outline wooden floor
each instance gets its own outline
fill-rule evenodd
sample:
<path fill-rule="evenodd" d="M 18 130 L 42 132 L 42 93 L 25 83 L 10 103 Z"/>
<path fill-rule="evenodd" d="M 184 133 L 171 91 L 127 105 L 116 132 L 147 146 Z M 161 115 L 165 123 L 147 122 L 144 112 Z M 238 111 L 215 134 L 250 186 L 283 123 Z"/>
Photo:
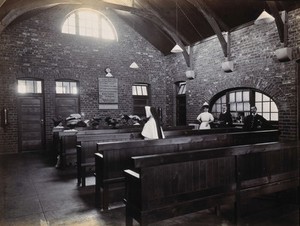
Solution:
<path fill-rule="evenodd" d="M 0 226 L 32 226 L 37 225 L 41 226 L 54 225 L 73 226 L 73 225 L 102 226 L 120 226 L 125 225 L 125 210 L 119 202 L 110 210 L 106 212 L 102 212 L 94 208 L 94 178 L 89 178 L 87 182 L 88 186 L 84 188 L 77 188 L 76 173 L 75 167 L 71 167 L 65 170 L 59 170 L 54 167 L 55 163 L 50 163 L 45 155 L 33 152 L 29 153 L 8 155 L 0 155 Z M 285 192 L 274 196 L 262 197 L 254 200 L 242 206 L 242 214 L 241 225 L 278 226 L 299 226 L 299 207 L 296 203 L 297 191 Z M 234 225 L 232 221 L 232 214 L 233 208 L 230 206 L 222 206 L 220 216 L 216 216 L 212 210 L 206 210 L 191 214 L 163 221 L 152 225 L 159 226 L 196 226 L 200 225 L 211 226 L 215 225 L 226 226 Z"/>

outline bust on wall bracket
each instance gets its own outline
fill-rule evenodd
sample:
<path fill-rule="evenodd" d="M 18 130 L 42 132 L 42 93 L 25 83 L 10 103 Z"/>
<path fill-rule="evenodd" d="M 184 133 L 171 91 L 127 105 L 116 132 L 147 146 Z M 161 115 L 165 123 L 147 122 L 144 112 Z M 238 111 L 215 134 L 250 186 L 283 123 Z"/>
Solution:
<path fill-rule="evenodd" d="M 110 68 L 106 68 L 105 70 L 106 74 L 106 77 L 112 77 L 114 76 L 110 73 L 111 71 L 111 69 Z"/>

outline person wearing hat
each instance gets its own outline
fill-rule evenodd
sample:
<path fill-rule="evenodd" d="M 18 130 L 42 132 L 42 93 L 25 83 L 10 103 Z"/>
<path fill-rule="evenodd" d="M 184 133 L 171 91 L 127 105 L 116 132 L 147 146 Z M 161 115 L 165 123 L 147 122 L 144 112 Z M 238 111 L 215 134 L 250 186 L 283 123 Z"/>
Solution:
<path fill-rule="evenodd" d="M 198 115 L 197 120 L 201 123 L 199 127 L 200 130 L 205 129 L 210 129 L 211 127 L 210 128 L 210 123 L 214 121 L 214 118 L 212 114 L 208 112 L 209 110 L 209 105 L 206 101 L 202 106 L 203 112 Z"/>
<path fill-rule="evenodd" d="M 158 114 L 155 108 L 154 107 L 146 106 L 145 105 L 146 116 L 148 119 L 144 126 L 141 134 L 142 134 L 145 140 L 152 139 L 161 139 L 165 138 L 160 122 Z"/>

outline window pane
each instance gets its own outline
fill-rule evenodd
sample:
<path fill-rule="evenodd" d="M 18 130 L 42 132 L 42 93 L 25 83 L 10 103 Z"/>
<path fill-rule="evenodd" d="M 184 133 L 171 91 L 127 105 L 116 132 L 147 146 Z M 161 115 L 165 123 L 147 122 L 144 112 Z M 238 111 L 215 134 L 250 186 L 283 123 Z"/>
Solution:
<path fill-rule="evenodd" d="M 230 98 L 229 102 L 235 102 L 235 93 L 230 93 L 230 95 L 229 100 Z"/>
<path fill-rule="evenodd" d="M 257 92 L 255 92 L 255 101 L 262 101 L 262 94 Z"/>
<path fill-rule="evenodd" d="M 27 79 L 26 84 L 26 93 L 34 93 L 34 88 L 33 81 L 28 81 Z"/>
<path fill-rule="evenodd" d="M 266 112 L 270 112 L 270 102 L 263 102 L 263 111 Z"/>
<path fill-rule="evenodd" d="M 239 111 L 243 111 L 243 103 L 237 103 L 237 109 L 235 110 Z"/>
<path fill-rule="evenodd" d="M 230 111 L 236 111 L 236 104 L 234 103 L 235 104 L 231 104 L 230 107 Z"/>
<path fill-rule="evenodd" d="M 225 95 L 221 97 L 221 101 L 222 103 L 226 103 L 226 95 Z"/>
<path fill-rule="evenodd" d="M 132 95 L 137 95 L 136 88 L 136 86 L 132 86 Z"/>
<path fill-rule="evenodd" d="M 271 120 L 274 121 L 278 121 L 278 113 L 271 113 Z"/>
<path fill-rule="evenodd" d="M 244 111 L 250 111 L 250 103 L 244 103 Z"/>
<path fill-rule="evenodd" d="M 103 39 L 114 40 L 115 38 L 114 32 L 111 26 L 106 20 L 105 18 L 102 18 L 101 23 L 102 21 L 102 37 Z"/>
<path fill-rule="evenodd" d="M 147 92 L 147 87 L 146 86 L 142 86 L 142 93 L 144 96 L 148 95 Z"/>
<path fill-rule="evenodd" d="M 36 93 L 42 93 L 42 86 L 41 81 L 36 81 Z"/>
<path fill-rule="evenodd" d="M 221 112 L 221 104 L 218 104 L 217 107 L 217 112 Z"/>
<path fill-rule="evenodd" d="M 69 16 L 65 21 L 62 27 L 62 33 L 77 34 L 84 36 L 88 36 L 92 37 L 99 38 L 101 33 L 101 38 L 113 40 L 117 40 L 117 36 L 112 24 L 111 24 L 105 16 L 100 13 L 96 11 L 90 10 L 84 10 L 80 9 L 82 10 L 78 10 Z M 101 31 L 99 30 L 102 29 Z"/>
<path fill-rule="evenodd" d="M 255 105 L 257 108 L 257 112 L 262 112 L 262 103 L 260 102 L 261 103 L 256 103 L 256 105 Z"/>
<path fill-rule="evenodd" d="M 264 113 L 262 114 L 263 116 L 266 120 L 270 120 L 270 113 Z"/>
<path fill-rule="evenodd" d="M 272 101 L 271 104 L 271 112 L 276 112 L 277 114 L 278 110 L 278 109 L 275 103 L 275 102 Z"/>
<path fill-rule="evenodd" d="M 42 93 L 42 83 L 41 81 L 27 80 L 18 80 L 18 92 L 21 93 Z"/>
<path fill-rule="evenodd" d="M 236 102 L 241 102 L 242 100 L 242 92 L 236 92 Z"/>
<path fill-rule="evenodd" d="M 141 86 L 137 86 L 137 95 L 142 95 L 142 90 Z"/>
<path fill-rule="evenodd" d="M 268 96 L 264 95 L 263 96 L 263 101 L 270 101 L 270 98 Z"/>
<path fill-rule="evenodd" d="M 248 91 L 243 91 L 243 101 L 249 101 L 250 99 L 250 92 Z"/>
<path fill-rule="evenodd" d="M 26 93 L 26 85 L 24 80 L 18 80 L 18 92 L 21 93 Z"/>

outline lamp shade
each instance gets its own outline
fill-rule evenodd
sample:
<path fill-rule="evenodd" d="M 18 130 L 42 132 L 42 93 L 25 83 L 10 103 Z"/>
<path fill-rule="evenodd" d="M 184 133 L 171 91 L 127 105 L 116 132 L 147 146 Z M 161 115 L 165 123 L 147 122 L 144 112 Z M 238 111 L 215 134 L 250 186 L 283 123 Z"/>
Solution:
<path fill-rule="evenodd" d="M 133 62 L 129 67 L 135 69 L 139 68 L 139 66 L 135 63 L 137 62 Z"/>
<path fill-rule="evenodd" d="M 273 22 L 275 19 L 275 18 L 264 10 L 260 15 L 255 21 L 254 24 L 258 25 L 263 24 L 265 24 Z"/>
<path fill-rule="evenodd" d="M 183 49 L 177 44 L 176 44 L 171 51 L 173 53 L 179 53 L 183 52 Z"/>

